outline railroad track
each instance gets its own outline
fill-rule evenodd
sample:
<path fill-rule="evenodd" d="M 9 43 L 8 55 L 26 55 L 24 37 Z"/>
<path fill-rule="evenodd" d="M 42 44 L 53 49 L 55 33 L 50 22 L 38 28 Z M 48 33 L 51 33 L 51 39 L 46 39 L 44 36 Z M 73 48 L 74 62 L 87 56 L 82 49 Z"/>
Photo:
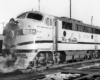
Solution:
<path fill-rule="evenodd" d="M 60 74 L 58 75 L 70 75 L 68 74 L 72 75 L 70 74 L 76 75 L 74 74 L 81 75 L 75 78 L 71 78 L 71 80 L 81 80 L 85 79 L 89 80 L 90 77 L 90 79 L 91 80 L 91 78 L 98 78 L 100 75 L 100 67 L 99 69 L 100 65 L 100 59 L 94 59 L 96 60 L 91 60 L 76 62 L 67 64 L 63 64 L 63 67 L 60 66 L 62 65 L 56 66 L 58 65 L 51 67 L 47 70 L 36 72 L 29 73 L 23 74 L 21 72 L 17 71 L 10 73 L 4 73 L 6 74 L 1 73 L 0 76 L 0 80 L 43 80 L 49 76 L 50 80 L 55 78 L 50 77 L 50 74 L 52 77 L 52 73 L 54 77 L 55 73 L 57 77 L 58 73 Z M 65 79 L 68 80 L 70 79 Z"/>

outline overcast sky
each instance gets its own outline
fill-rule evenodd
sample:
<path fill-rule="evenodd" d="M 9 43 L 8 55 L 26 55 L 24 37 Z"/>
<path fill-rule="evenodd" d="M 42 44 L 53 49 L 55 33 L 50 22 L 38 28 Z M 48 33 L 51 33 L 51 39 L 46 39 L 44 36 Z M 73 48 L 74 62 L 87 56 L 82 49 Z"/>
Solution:
<path fill-rule="evenodd" d="M 100 5 L 100 0 L 72 0 L 72 18 L 80 20 L 84 22 L 84 23 L 91 24 L 91 16 L 93 16 L 93 25 L 100 26 L 100 9 L 99 11 Z M 8 22 L 9 19 L 13 17 L 14 18 L 19 14 L 26 11 L 31 11 L 32 9 L 38 11 L 39 9 L 38 4 L 39 6 L 38 1 L 39 0 L 0 0 L 0 26 L 2 26 L 1 22 L 2 23 L 3 22 Z M 64 16 L 69 17 L 69 1 L 71 0 L 40 0 L 40 11 L 47 14 L 58 16 Z"/>

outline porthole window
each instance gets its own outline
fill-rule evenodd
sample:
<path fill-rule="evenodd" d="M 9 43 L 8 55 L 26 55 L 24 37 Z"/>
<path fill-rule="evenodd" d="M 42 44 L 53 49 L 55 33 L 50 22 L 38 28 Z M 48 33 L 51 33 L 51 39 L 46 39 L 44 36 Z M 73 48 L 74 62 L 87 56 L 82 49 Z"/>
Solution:
<path fill-rule="evenodd" d="M 64 31 L 63 34 L 64 38 L 66 35 L 66 31 Z"/>
<path fill-rule="evenodd" d="M 93 39 L 93 35 L 91 35 L 92 40 Z"/>

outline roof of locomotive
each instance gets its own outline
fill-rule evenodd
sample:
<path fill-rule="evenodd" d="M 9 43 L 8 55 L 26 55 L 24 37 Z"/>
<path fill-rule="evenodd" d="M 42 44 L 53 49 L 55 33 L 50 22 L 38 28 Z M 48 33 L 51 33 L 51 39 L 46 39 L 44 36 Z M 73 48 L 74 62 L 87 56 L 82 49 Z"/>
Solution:
<path fill-rule="evenodd" d="M 35 13 L 40 14 L 44 16 L 49 16 L 47 17 L 51 16 L 57 18 L 55 16 L 46 14 L 38 11 L 26 11 L 28 12 L 23 12 L 17 16 L 17 17 L 25 13 Z"/>
<path fill-rule="evenodd" d="M 17 16 L 17 17 L 25 13 L 34 13 L 43 14 L 41 12 L 35 11 L 25 11 L 27 12 L 23 12 L 18 15 Z"/>
<path fill-rule="evenodd" d="M 71 19 L 67 17 L 59 17 L 51 15 L 50 15 L 43 13 L 42 13 L 38 11 L 26 11 L 28 12 L 24 12 L 18 15 L 17 17 L 22 14 L 25 13 L 36 13 L 41 14 L 45 16 L 46 15 L 54 17 L 61 21 L 63 21 L 73 23 L 78 24 L 84 26 L 86 26 L 97 29 L 100 29 L 100 27 L 92 25 L 91 25 L 84 23 L 81 21 L 71 18 Z"/>
<path fill-rule="evenodd" d="M 67 17 L 57 17 L 58 19 L 62 21 L 67 22 L 78 24 L 84 26 L 90 27 L 93 28 L 100 29 L 100 27 L 92 25 L 91 25 L 84 23 L 81 21 L 71 18 L 71 19 Z"/>

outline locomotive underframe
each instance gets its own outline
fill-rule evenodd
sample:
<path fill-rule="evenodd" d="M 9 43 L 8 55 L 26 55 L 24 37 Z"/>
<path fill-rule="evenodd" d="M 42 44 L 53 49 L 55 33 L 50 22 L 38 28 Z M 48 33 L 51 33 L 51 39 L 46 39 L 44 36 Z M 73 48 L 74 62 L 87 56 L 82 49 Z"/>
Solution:
<path fill-rule="evenodd" d="M 26 68 L 31 69 L 37 70 L 35 69 L 39 68 L 43 68 L 41 67 L 49 68 L 50 66 L 67 64 L 71 62 L 76 62 L 86 60 L 88 60 L 100 58 L 100 54 L 99 53 L 100 51 L 90 50 L 89 51 L 58 51 L 55 53 L 56 52 L 46 51 L 42 51 L 38 52 L 38 53 L 33 61 L 30 61 L 30 63 L 28 67 Z M 72 53 L 75 53 L 76 52 L 76 55 Z M 84 52 L 84 54 L 82 53 Z"/>

